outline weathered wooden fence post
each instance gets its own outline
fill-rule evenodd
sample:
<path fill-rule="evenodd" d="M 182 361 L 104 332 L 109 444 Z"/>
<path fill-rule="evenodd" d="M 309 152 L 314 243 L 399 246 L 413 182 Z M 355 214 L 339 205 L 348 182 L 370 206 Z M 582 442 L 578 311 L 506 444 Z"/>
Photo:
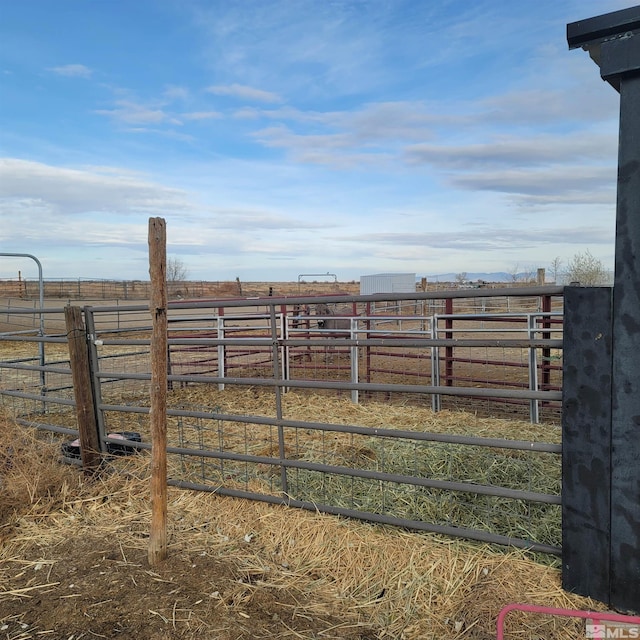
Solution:
<path fill-rule="evenodd" d="M 65 311 L 65 319 L 76 408 L 76 414 L 79 433 L 81 456 L 84 473 L 92 476 L 97 470 L 101 462 L 100 446 L 93 395 L 91 388 L 91 375 L 89 365 L 89 357 L 86 333 L 81 308 L 76 306 L 66 306 Z"/>
<path fill-rule="evenodd" d="M 152 514 L 150 536 L 148 550 L 148 561 L 153 567 L 167 557 L 167 438 L 166 429 L 167 391 L 167 302 L 166 279 L 166 224 L 163 218 L 150 218 L 148 238 L 151 286 L 150 309 L 152 318 L 151 355 L 150 422 L 152 442 L 151 481 L 151 500 Z"/>

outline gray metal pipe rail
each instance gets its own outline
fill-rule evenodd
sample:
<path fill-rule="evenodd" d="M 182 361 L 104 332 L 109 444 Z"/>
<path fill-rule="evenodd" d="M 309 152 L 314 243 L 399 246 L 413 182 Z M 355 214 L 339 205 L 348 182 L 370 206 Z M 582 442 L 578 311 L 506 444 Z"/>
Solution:
<path fill-rule="evenodd" d="M 560 454 L 562 449 L 560 444 L 470 436 L 430 432 L 424 432 L 340 424 L 272 418 L 261 416 L 249 416 L 237 414 L 231 414 L 174 409 L 167 409 L 167 416 L 197 418 L 271 426 L 315 430 L 380 437 L 395 438 L 428 442 L 435 442 L 505 449 Z M 100 409 L 106 411 L 118 411 L 142 414 L 149 414 L 149 407 L 134 407 L 127 405 L 100 404 Z"/>
<path fill-rule="evenodd" d="M 564 286 L 538 286 L 534 287 L 524 287 L 485 289 L 472 289 L 406 293 L 392 293 L 361 295 L 344 295 L 265 297 L 254 298 L 183 301 L 169 301 L 168 310 L 197 309 L 236 307 L 279 306 L 297 304 L 303 305 L 307 304 L 311 306 L 320 303 L 360 303 L 410 300 L 414 301 L 474 298 L 517 297 L 561 296 L 564 291 Z M 148 305 L 138 305 L 99 306 L 99 312 L 140 312 L 149 311 Z M 61 308 L 56 311 L 61 314 L 65 309 Z"/>
<path fill-rule="evenodd" d="M 431 394 L 438 394 L 463 397 L 496 398 L 503 398 L 527 400 L 532 399 L 547 401 L 562 400 L 562 393 L 558 391 L 545 391 L 466 387 L 458 387 L 423 385 L 411 385 L 393 384 L 393 391 L 397 392 Z M 225 384 L 251 386 L 290 388 L 353 390 L 374 392 L 379 391 L 384 392 L 389 391 L 389 384 L 318 381 L 265 378 L 251 378 L 200 376 L 196 376 L 198 383 Z M 150 374 L 138 373 L 123 373 L 101 372 L 96 374 L 98 378 L 103 378 L 111 380 L 151 380 Z M 169 375 L 167 379 L 171 382 L 194 382 L 194 376 L 176 375 Z"/>
<path fill-rule="evenodd" d="M 300 508 L 314 512 L 320 510 L 324 513 L 358 519 L 379 524 L 384 524 L 455 537 L 460 537 L 487 543 L 514 547 L 530 551 L 554 555 L 560 555 L 562 550 L 558 547 L 478 530 L 411 520 L 383 514 L 378 514 L 311 502 L 298 500 L 288 497 L 280 497 L 267 494 L 261 494 L 240 490 L 169 479 L 168 484 L 175 487 L 209 492 L 231 497 L 250 499 L 267 503 Z"/>

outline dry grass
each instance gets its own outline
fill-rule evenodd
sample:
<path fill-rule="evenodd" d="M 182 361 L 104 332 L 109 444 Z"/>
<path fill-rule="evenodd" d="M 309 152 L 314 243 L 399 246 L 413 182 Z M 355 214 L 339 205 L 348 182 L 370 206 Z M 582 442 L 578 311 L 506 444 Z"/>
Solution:
<path fill-rule="evenodd" d="M 475 446 L 378 437 L 373 433 L 355 434 L 287 427 L 284 432 L 286 458 L 304 461 L 439 480 L 461 481 L 557 495 L 560 490 L 560 459 L 558 455 Z M 427 522 L 488 530 L 507 536 L 528 539 L 556 546 L 560 544 L 560 512 L 557 506 L 450 492 L 389 482 L 380 482 L 308 470 L 294 470 L 289 473 L 288 493 L 292 498 Z M 283 416 L 289 419 L 415 432 L 427 432 L 559 443 L 560 432 L 557 426 L 499 419 L 483 418 L 459 411 L 432 412 L 430 408 L 371 402 L 355 406 L 350 400 L 311 394 L 288 393 L 283 397 Z M 184 420 L 181 431 L 173 427 L 174 445 L 225 451 L 278 458 L 277 429 L 256 424 L 247 425 L 228 421 L 196 421 L 188 428 Z M 188 406 L 223 413 L 275 417 L 273 394 L 255 389 L 227 389 L 222 393 L 202 385 L 176 391 L 170 395 L 174 406 Z M 278 466 L 235 464 L 225 463 L 223 468 L 213 461 L 195 458 L 176 471 L 176 476 L 195 482 L 229 484 L 230 474 L 235 470 L 237 477 L 254 480 L 254 490 L 265 493 L 281 491 Z M 174 439 L 178 435 L 190 439 L 189 443 Z M 119 422 L 117 427 L 124 429 L 127 423 Z"/>
<path fill-rule="evenodd" d="M 500 552 L 483 545 L 371 525 L 329 516 L 212 495 L 171 489 L 169 495 L 170 557 L 163 568 L 151 569 L 144 560 L 149 519 L 147 455 L 120 459 L 118 474 L 107 470 L 95 481 L 84 481 L 77 470 L 57 463 L 58 442 L 47 443 L 33 433 L 18 428 L 5 416 L 0 422 L 0 626 L 19 620 L 45 637 L 68 638 L 76 628 L 76 618 L 96 635 L 115 637 L 114 624 L 101 603 L 109 596 L 111 608 L 117 605 L 118 620 L 141 621 L 131 638 L 250 638 L 267 637 L 393 639 L 494 639 L 495 619 L 502 605 L 517 601 L 560 607 L 602 609 L 602 605 L 561 591 L 559 570 L 538 564 L 519 551 Z M 509 622 L 509 638 L 561 640 L 583 637 L 580 624 L 515 613 Z M 482 421 L 474 426 L 489 433 L 495 429 Z M 367 407 L 351 407 L 362 421 Z M 438 415 L 422 428 L 437 429 Z M 119 579 L 115 592 L 103 581 Z M 27 615 L 37 610 L 37 625 Z M 383 420 L 373 411 L 370 422 Z"/>
<path fill-rule="evenodd" d="M 382 428 L 420 433 L 428 432 L 558 443 L 561 434 L 558 426 L 480 417 L 458 411 L 432 412 L 430 408 L 370 402 L 358 405 L 340 397 L 288 392 L 282 399 L 283 417 L 297 421 L 322 422 L 371 428 L 371 433 L 355 434 L 292 427 L 284 429 L 286 459 L 445 481 L 458 481 L 556 495 L 560 492 L 560 459 L 558 455 L 475 446 L 378 437 L 372 430 Z M 305 469 L 289 470 L 287 493 L 294 499 L 443 525 L 477 529 L 555 546 L 561 542 L 559 506 L 466 493 L 456 493 L 403 483 L 385 482 Z M 171 478 L 208 485 L 229 487 L 279 495 L 283 489 L 280 476 L 278 429 L 271 426 L 214 419 L 169 417 L 168 424 L 168 445 L 272 458 L 271 464 L 223 461 L 202 456 L 171 456 Z M 170 407 L 206 412 L 275 418 L 274 393 L 254 388 L 229 388 L 222 392 L 211 385 L 195 385 L 173 391 L 169 396 Z M 140 431 L 148 443 L 150 439 L 146 415 L 109 411 L 106 424 L 109 431 Z M 145 404 L 149 400 L 132 392 L 124 396 L 114 389 L 113 396 L 105 398 L 107 403 Z M 48 422 L 68 423 L 70 415 L 47 415 Z"/>

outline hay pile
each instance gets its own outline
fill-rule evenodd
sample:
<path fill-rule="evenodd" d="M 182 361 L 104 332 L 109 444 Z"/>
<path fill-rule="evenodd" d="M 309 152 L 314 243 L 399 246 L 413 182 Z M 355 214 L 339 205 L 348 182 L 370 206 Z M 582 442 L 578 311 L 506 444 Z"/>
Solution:
<path fill-rule="evenodd" d="M 377 437 L 373 431 L 360 434 L 291 427 L 284 428 L 285 456 L 292 460 L 445 481 L 449 480 L 559 495 L 561 479 L 561 461 L 559 455 L 466 445 Z M 557 546 L 561 543 L 560 506 L 413 486 L 406 483 L 384 482 L 313 470 L 295 469 L 289 471 L 286 493 L 294 499 L 444 525 L 479 529 L 507 536 Z M 558 443 L 561 429 L 552 425 L 483 417 L 459 411 L 432 412 L 431 407 L 373 402 L 354 404 L 348 398 L 318 394 L 289 392 L 282 397 L 283 417 L 294 420 L 406 431 L 413 433 L 428 432 Z M 176 446 L 278 458 L 278 429 L 272 426 L 226 420 L 174 418 L 168 420 L 169 444 Z M 172 467 L 172 478 L 200 484 L 228 487 L 278 495 L 283 491 L 277 459 L 272 465 L 216 460 L 208 457 L 184 457 Z M 274 391 L 249 387 L 220 390 L 205 384 L 176 389 L 169 394 L 170 406 L 229 415 L 276 417 Z M 132 420 L 138 420 L 134 427 L 148 439 L 147 416 L 111 411 L 107 419 L 111 431 L 132 429 Z M 125 402 L 135 402 L 135 397 L 125 396 Z"/>
<path fill-rule="evenodd" d="M 58 442 L 48 443 L 32 432 L 25 432 L 4 416 L 0 421 L 0 627 L 8 637 L 78 637 L 197 638 L 289 638 L 431 639 L 495 638 L 495 618 L 503 605 L 516 601 L 571 608 L 598 608 L 599 604 L 562 592 L 558 570 L 536 563 L 518 551 L 505 552 L 482 545 L 360 523 L 339 518 L 207 494 L 170 489 L 170 557 L 161 567 L 150 568 L 145 560 L 149 519 L 147 455 L 118 460 L 119 470 L 107 470 L 96 481 L 84 481 L 77 469 L 57 464 Z M 584 637 L 582 624 L 514 613 L 509 619 L 509 637 L 552 640 Z"/>

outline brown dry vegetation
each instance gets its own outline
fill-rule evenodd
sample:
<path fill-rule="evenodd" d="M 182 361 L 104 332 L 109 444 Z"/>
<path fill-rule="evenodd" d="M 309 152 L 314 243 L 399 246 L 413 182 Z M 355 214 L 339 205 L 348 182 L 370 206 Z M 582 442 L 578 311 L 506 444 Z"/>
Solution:
<path fill-rule="evenodd" d="M 603 608 L 596 603 L 561 591 L 559 570 L 536 563 L 521 552 L 499 550 L 481 545 L 220 496 L 171 489 L 169 493 L 170 550 L 168 560 L 153 569 L 146 560 L 149 519 L 148 456 L 141 455 L 119 460 L 118 467 L 107 467 L 98 479 L 85 480 L 77 469 L 58 463 L 59 443 L 17 426 L 6 414 L 0 420 L 0 630 L 5 638 L 199 638 L 230 638 L 489 639 L 495 637 L 495 619 L 502 605 L 516 601 L 575 608 Z M 509 618 L 509 638 L 550 639 L 582 638 L 583 624 L 515 614 Z"/>
<path fill-rule="evenodd" d="M 358 294 L 360 289 L 359 282 L 334 282 L 330 279 L 315 279 L 310 278 L 306 280 L 286 282 L 193 281 L 177 281 L 168 283 L 170 297 L 191 298 L 230 298 L 246 296 L 286 296 L 328 294 Z M 48 298 L 89 299 L 114 298 L 123 299 L 148 298 L 150 294 L 150 281 L 89 280 L 44 280 L 44 296 Z M 11 298 L 37 299 L 39 294 L 38 284 L 36 280 L 15 280 L 5 279 L 0 281 L 0 297 Z"/>

